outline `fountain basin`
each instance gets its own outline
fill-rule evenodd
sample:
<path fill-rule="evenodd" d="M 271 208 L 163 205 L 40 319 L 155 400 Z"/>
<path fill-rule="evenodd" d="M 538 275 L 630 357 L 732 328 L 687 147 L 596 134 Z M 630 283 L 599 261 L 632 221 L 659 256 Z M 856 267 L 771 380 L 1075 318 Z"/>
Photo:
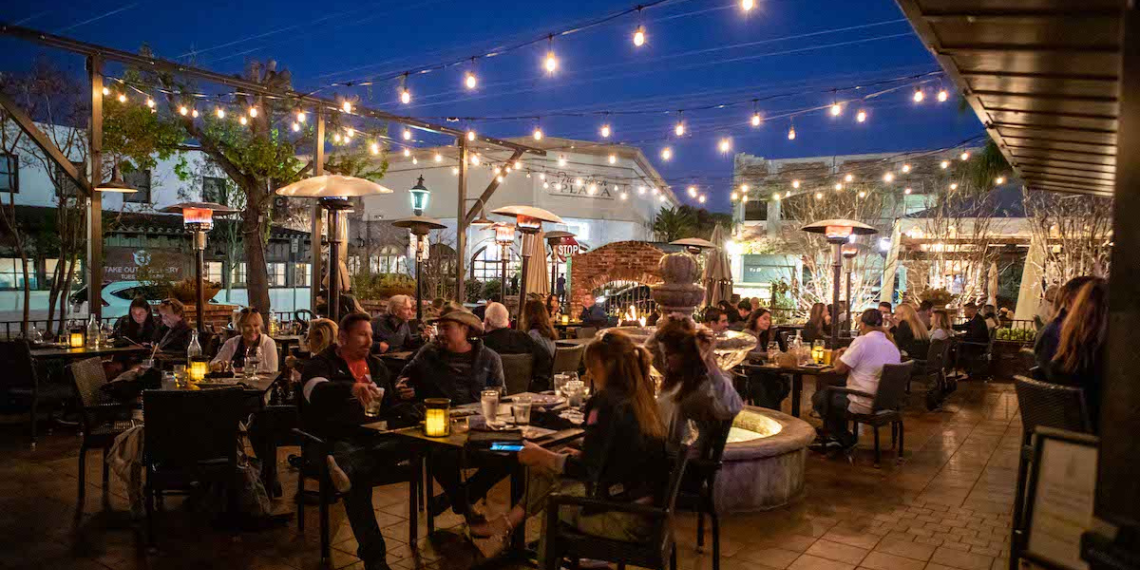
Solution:
<path fill-rule="evenodd" d="M 715 501 L 719 512 L 738 512 L 765 511 L 783 506 L 797 499 L 803 492 L 807 446 L 815 439 L 815 430 L 810 424 L 792 416 L 770 409 L 746 406 L 735 419 L 723 456 L 723 467 L 717 478 Z"/>

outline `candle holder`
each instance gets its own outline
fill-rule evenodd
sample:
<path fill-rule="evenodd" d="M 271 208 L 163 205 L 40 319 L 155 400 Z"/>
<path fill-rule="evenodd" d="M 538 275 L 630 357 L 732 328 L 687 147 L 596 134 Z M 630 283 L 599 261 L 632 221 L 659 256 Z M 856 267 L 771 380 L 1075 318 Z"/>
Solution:
<path fill-rule="evenodd" d="M 192 357 L 188 364 L 188 377 L 191 382 L 199 382 L 205 379 L 205 377 L 209 370 L 209 357 Z"/>
<path fill-rule="evenodd" d="M 449 413 L 451 400 L 444 398 L 429 398 L 424 400 L 425 408 L 425 413 L 424 432 L 427 437 L 447 437 L 450 433 L 450 418 Z"/>
<path fill-rule="evenodd" d="M 85 341 L 84 334 L 79 331 L 71 331 L 69 335 L 69 348 L 83 348 L 85 345 Z"/>
<path fill-rule="evenodd" d="M 569 315 L 564 313 L 561 317 L 561 322 L 564 326 L 569 324 Z"/>
<path fill-rule="evenodd" d="M 823 340 L 816 339 L 813 343 L 811 351 L 812 358 L 816 363 L 821 364 L 823 363 L 824 357 L 825 344 Z"/>

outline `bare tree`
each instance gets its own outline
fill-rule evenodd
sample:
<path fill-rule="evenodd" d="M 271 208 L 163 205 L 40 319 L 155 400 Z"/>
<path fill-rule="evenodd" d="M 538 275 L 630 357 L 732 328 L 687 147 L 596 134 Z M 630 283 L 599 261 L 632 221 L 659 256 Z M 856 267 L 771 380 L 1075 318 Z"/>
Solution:
<path fill-rule="evenodd" d="M 1042 248 L 1042 260 L 1041 273 L 1047 285 L 1062 284 L 1074 277 L 1085 275 L 1108 277 L 1111 259 L 1113 202 L 1111 198 L 1106 198 L 1024 190 L 1023 197 L 1027 215 L 1036 247 Z"/>

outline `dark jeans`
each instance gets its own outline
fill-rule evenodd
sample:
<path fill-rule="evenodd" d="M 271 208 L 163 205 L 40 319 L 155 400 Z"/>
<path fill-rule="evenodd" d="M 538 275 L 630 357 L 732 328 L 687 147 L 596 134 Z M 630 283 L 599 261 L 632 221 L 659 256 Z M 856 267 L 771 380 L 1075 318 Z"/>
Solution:
<path fill-rule="evenodd" d="M 484 454 L 466 453 L 461 450 L 446 448 L 442 448 L 433 451 L 429 459 L 433 478 L 442 486 L 454 512 L 461 515 L 467 514 L 470 505 L 482 498 L 500 481 L 510 476 L 512 467 L 509 460 Z M 462 468 L 479 466 L 478 471 L 464 483 L 462 479 Z"/>
<path fill-rule="evenodd" d="M 813 408 L 822 418 L 824 430 L 831 436 L 836 438 L 845 445 L 851 445 L 856 437 L 848 430 L 846 415 L 848 399 L 846 394 L 832 390 L 827 387 L 822 387 L 813 394 L 812 400 Z"/>
<path fill-rule="evenodd" d="M 347 474 L 352 484 L 351 489 L 343 498 L 346 513 L 355 538 L 359 544 L 357 555 L 371 569 L 375 564 L 382 568 L 386 558 L 386 546 L 375 516 L 372 501 L 372 489 L 374 484 L 381 481 L 388 470 L 397 463 L 409 457 L 410 453 L 405 444 L 394 438 L 378 434 L 374 436 L 363 436 L 332 442 L 332 454 L 340 468 Z"/>
<path fill-rule="evenodd" d="M 791 381 L 786 375 L 765 371 L 753 371 L 749 373 L 748 382 L 747 397 L 759 406 L 779 411 L 783 400 L 787 397 L 791 390 Z"/>

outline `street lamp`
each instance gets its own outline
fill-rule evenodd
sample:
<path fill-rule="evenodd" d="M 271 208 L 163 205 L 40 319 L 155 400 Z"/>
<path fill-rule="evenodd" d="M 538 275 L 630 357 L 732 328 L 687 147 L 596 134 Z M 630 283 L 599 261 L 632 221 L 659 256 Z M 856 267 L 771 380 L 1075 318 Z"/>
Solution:
<path fill-rule="evenodd" d="M 430 194 L 430 190 L 423 185 L 424 177 L 420 175 L 416 184 L 409 190 L 411 195 L 412 203 L 412 208 L 414 216 L 422 216 L 428 205 Z"/>
<path fill-rule="evenodd" d="M 353 208 L 349 198 L 386 193 L 393 193 L 390 189 L 365 179 L 339 175 L 320 175 L 301 180 L 276 190 L 277 195 L 292 197 L 317 198 L 319 206 L 328 210 L 329 280 L 327 300 L 328 306 L 328 316 L 335 322 L 339 322 L 339 311 L 340 291 L 339 274 L 340 216 L 342 212 Z"/>
<path fill-rule="evenodd" d="M 558 250 L 559 246 L 567 246 L 576 247 L 575 234 L 565 231 L 556 230 L 546 233 L 545 237 L 551 251 L 551 287 L 555 294 L 557 293 L 556 285 L 558 272 L 557 271 L 560 255 Z M 561 298 L 559 302 L 561 305 Z"/>
<path fill-rule="evenodd" d="M 812 233 L 823 234 L 829 243 L 833 245 L 833 301 L 832 305 L 836 312 L 832 319 L 831 348 L 835 349 L 838 345 L 838 313 L 842 264 L 842 255 L 841 246 L 849 241 L 853 236 L 874 234 L 878 231 L 872 226 L 857 221 L 844 219 L 831 219 L 812 223 L 802 227 L 801 231 Z"/>
<path fill-rule="evenodd" d="M 495 242 L 500 248 L 501 279 L 500 280 L 500 302 L 506 305 L 506 284 L 510 252 L 510 247 L 514 242 L 514 238 L 515 226 L 507 223 L 496 223 L 489 228 L 495 230 Z"/>
<path fill-rule="evenodd" d="M 409 229 L 415 237 L 416 305 L 416 318 L 418 322 L 422 322 L 422 284 L 421 263 L 428 255 L 427 236 L 432 229 L 442 229 L 446 227 L 441 221 L 431 218 L 417 215 L 412 217 L 401 219 L 393 222 L 393 226 Z"/>
<path fill-rule="evenodd" d="M 515 217 L 517 229 L 522 235 L 522 262 L 519 298 L 519 322 L 524 320 L 527 289 L 527 276 L 530 256 L 534 248 L 535 236 L 541 229 L 543 222 L 564 224 L 565 222 L 557 215 L 543 209 L 527 206 L 505 206 L 492 211 L 492 214 Z"/>
<path fill-rule="evenodd" d="M 186 202 L 163 208 L 161 212 L 174 213 L 182 213 L 185 229 L 192 234 L 193 247 L 195 251 L 195 277 L 197 326 L 200 334 L 205 334 L 204 309 L 206 303 L 203 284 L 205 268 L 204 256 L 207 240 L 207 233 L 213 228 L 213 217 L 215 213 L 222 215 L 235 213 L 238 211 L 217 203 L 209 202 Z"/>

